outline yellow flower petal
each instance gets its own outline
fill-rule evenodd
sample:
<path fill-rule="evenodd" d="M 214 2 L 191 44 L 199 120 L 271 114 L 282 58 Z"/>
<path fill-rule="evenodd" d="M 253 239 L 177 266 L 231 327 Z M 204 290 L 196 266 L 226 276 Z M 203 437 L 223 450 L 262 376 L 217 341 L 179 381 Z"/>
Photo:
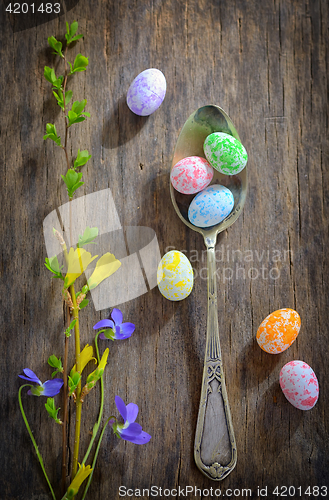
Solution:
<path fill-rule="evenodd" d="M 87 376 L 87 384 L 90 383 L 95 384 L 101 377 L 104 371 L 105 367 L 107 363 L 107 359 L 109 354 L 109 348 L 106 348 L 103 354 L 99 364 L 97 368 Z"/>
<path fill-rule="evenodd" d="M 111 253 L 106 253 L 98 260 L 95 269 L 92 274 L 88 280 L 88 285 L 90 290 L 94 288 L 100 284 L 103 280 L 107 278 L 115 272 L 121 266 L 121 262 Z"/>
<path fill-rule="evenodd" d="M 106 349 L 103 354 L 99 364 L 98 368 L 104 370 L 105 367 L 107 363 L 107 359 L 109 354 L 109 348 L 106 348 Z"/>
<path fill-rule="evenodd" d="M 93 359 L 94 359 L 96 364 L 97 362 L 97 361 L 95 357 L 93 357 L 93 347 L 87 344 L 81 352 L 80 354 L 81 368 L 81 373 L 86 365 Z M 70 376 L 76 372 L 76 365 L 74 365 L 71 371 Z"/>
<path fill-rule="evenodd" d="M 79 469 L 76 475 L 68 488 L 66 497 L 71 498 L 77 494 L 82 483 L 87 477 L 91 474 L 92 470 L 91 466 L 89 464 L 87 467 L 83 464 Z"/>
<path fill-rule="evenodd" d="M 92 257 L 89 251 L 88 253 L 85 249 L 81 248 L 73 249 L 71 246 L 68 256 L 68 268 L 64 283 L 65 287 L 67 288 L 74 283 L 74 282 L 86 269 L 91 262 L 99 256 Z"/>

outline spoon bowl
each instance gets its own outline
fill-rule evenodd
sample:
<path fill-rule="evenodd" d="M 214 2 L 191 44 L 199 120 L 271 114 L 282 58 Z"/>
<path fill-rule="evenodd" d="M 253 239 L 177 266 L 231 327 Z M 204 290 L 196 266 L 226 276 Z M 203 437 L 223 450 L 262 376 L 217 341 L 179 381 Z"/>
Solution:
<path fill-rule="evenodd" d="M 191 229 L 202 234 L 207 250 L 207 285 L 208 293 L 207 336 L 201 395 L 195 439 L 194 450 L 194 455 L 197 466 L 206 476 L 214 480 L 221 480 L 229 474 L 236 465 L 237 453 L 233 425 L 227 395 L 220 348 L 217 303 L 216 272 L 215 247 L 218 234 L 226 229 L 234 223 L 241 213 L 245 202 L 247 191 L 247 168 L 245 167 L 239 174 L 231 176 L 224 175 L 214 169 L 214 174 L 211 184 L 220 184 L 230 189 L 234 197 L 234 206 L 232 212 L 222 221 L 218 224 L 207 228 L 202 228 L 192 225 L 188 219 L 188 208 L 195 195 L 184 195 L 175 190 L 170 182 L 170 193 L 174 208 L 181 221 Z M 230 118 L 220 107 L 213 105 L 208 105 L 200 108 L 190 115 L 180 132 L 174 152 L 171 169 L 182 159 L 191 156 L 197 156 L 205 158 L 203 147 L 206 137 L 213 132 L 225 132 L 240 141 L 239 136 Z"/>

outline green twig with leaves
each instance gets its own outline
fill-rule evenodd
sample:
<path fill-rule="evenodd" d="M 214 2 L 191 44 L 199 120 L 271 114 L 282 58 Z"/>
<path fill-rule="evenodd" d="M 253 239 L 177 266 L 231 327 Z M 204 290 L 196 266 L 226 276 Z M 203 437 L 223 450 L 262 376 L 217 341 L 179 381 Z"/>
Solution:
<path fill-rule="evenodd" d="M 97 360 L 94 356 L 93 347 L 87 344 L 81 351 L 80 340 L 80 324 L 79 311 L 89 305 L 87 294 L 115 272 L 122 265 L 109 251 L 99 258 L 87 282 L 78 290 L 78 281 L 88 267 L 98 256 L 93 256 L 84 247 L 95 243 L 99 229 L 87 226 L 79 237 L 75 248 L 67 248 L 65 240 L 58 229 L 52 230 L 60 245 L 66 263 L 60 265 L 57 256 L 47 257 L 44 264 L 56 281 L 62 285 L 62 297 L 66 305 L 66 317 L 64 331 L 64 359 L 53 354 L 48 359 L 48 364 L 53 370 L 51 379 L 43 383 L 32 370 L 26 367 L 20 377 L 30 382 L 19 388 L 19 403 L 23 418 L 54 500 L 56 496 L 46 473 L 43 460 L 29 425 L 22 405 L 21 392 L 24 387 L 30 387 L 28 394 L 36 396 L 47 396 L 45 408 L 50 418 L 62 427 L 62 500 L 72 500 L 77 494 L 83 482 L 88 478 L 83 497 L 87 494 L 103 436 L 109 421 L 117 436 L 137 444 L 144 444 L 152 438 L 135 421 L 138 411 L 137 405 L 131 403 L 127 407 L 121 398 L 117 395 L 115 401 L 124 423 L 117 422 L 116 417 L 108 418 L 99 437 L 92 465 L 85 465 L 100 429 L 104 405 L 104 394 L 103 375 L 109 353 L 108 347 L 100 358 L 98 347 L 98 338 L 109 339 L 125 339 L 130 337 L 136 326 L 131 323 L 122 323 L 122 312 L 116 308 L 112 312 L 113 320 L 102 320 L 95 325 L 95 329 L 101 329 L 104 321 L 112 326 L 98 332 L 95 339 Z M 70 127 L 82 122 L 91 115 L 86 110 L 87 99 L 73 101 L 73 92 L 67 88 L 69 76 L 85 71 L 88 65 L 88 58 L 80 54 L 76 55 L 72 64 L 68 59 L 68 49 L 72 43 L 82 38 L 83 34 L 77 34 L 78 23 L 74 22 L 70 25 L 66 22 L 65 47 L 53 35 L 47 40 L 55 55 L 60 57 L 64 63 L 64 74 L 57 76 L 54 69 L 47 66 L 43 69 L 45 78 L 52 86 L 52 92 L 64 116 L 64 141 L 58 133 L 55 124 L 47 122 L 44 140 L 50 139 L 64 151 L 67 169 L 61 176 L 69 197 L 70 239 L 72 243 L 72 200 L 78 189 L 83 185 L 81 168 L 90 160 L 91 156 L 88 151 L 78 149 L 75 159 L 69 157 L 68 139 Z M 98 383 L 100 380 L 101 401 L 98 419 L 94 426 L 88 449 L 78 470 L 81 418 L 83 401 Z M 67 467 L 67 439 L 68 403 L 70 397 L 75 401 L 75 433 L 70 486 L 66 487 Z M 74 339 L 75 363 L 68 374 L 68 365 L 69 343 L 72 335 Z M 97 364 L 95 370 L 90 373 L 82 386 L 83 370 L 91 360 Z M 56 407 L 54 396 L 58 394 L 63 386 L 63 402 L 62 409 Z"/>
<path fill-rule="evenodd" d="M 76 55 L 73 64 L 67 59 L 67 52 L 70 45 L 82 38 L 83 34 L 77 34 L 79 24 L 75 21 L 70 25 L 66 22 L 66 44 L 64 54 L 62 43 L 53 36 L 48 38 L 48 42 L 54 54 L 61 57 L 64 61 L 64 75 L 56 76 L 54 68 L 46 66 L 44 70 L 44 77 L 52 86 L 53 94 L 64 115 L 65 130 L 64 135 L 65 139 L 63 144 L 54 124 L 50 123 L 46 125 L 46 133 L 44 140 L 49 139 L 53 140 L 55 144 L 64 150 L 67 166 L 67 173 L 61 176 L 66 186 L 69 198 L 71 201 L 78 188 L 85 183 L 81 180 L 83 173 L 76 171 L 91 158 L 87 150 L 82 151 L 78 150 L 77 156 L 72 166 L 68 154 L 68 131 L 71 126 L 84 120 L 91 115 L 84 111 L 88 100 L 74 101 L 70 110 L 67 108 L 73 97 L 73 91 L 67 89 L 68 77 L 75 73 L 85 71 L 88 65 L 88 58 L 80 54 Z M 64 406 L 62 465 L 62 484 L 64 488 L 66 477 L 67 433 L 67 413 L 68 397 L 72 394 L 70 386 L 68 393 L 67 378 L 67 364 L 69 332 L 74 328 L 75 336 L 75 355 L 79 373 L 81 372 L 80 359 L 80 343 L 79 320 L 78 314 L 79 310 L 76 300 L 74 282 L 70 287 L 70 295 L 71 301 L 68 305 L 68 313 L 73 312 L 74 318 L 65 332 L 64 365 L 63 371 L 64 385 Z M 77 395 L 76 426 L 73 465 L 73 477 L 77 471 L 80 434 L 81 414 L 82 407 L 80 402 L 81 384 L 81 375 L 74 389 Z M 58 278 L 63 279 L 56 256 L 51 262 L 46 258 L 46 267 Z M 63 296 L 68 298 L 67 288 L 63 291 Z M 68 266 L 68 255 L 65 247 L 64 252 Z"/>

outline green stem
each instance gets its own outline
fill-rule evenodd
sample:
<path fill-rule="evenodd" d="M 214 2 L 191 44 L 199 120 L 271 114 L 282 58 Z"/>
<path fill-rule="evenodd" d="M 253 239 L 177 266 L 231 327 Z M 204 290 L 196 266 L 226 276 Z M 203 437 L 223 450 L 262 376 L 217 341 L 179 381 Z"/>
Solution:
<path fill-rule="evenodd" d="M 67 432 L 68 410 L 68 392 L 67 381 L 68 377 L 67 370 L 68 360 L 69 342 L 69 338 L 65 335 L 64 353 L 63 370 L 63 378 L 64 382 L 63 387 L 63 415 L 62 438 L 62 493 L 64 493 L 66 489 L 67 460 L 67 453 L 68 443 Z M 66 245 L 64 239 L 62 245 L 67 266 L 68 266 L 68 254 Z M 68 322 L 67 327 L 70 323 L 70 309 L 67 304 L 67 320 Z"/>
<path fill-rule="evenodd" d="M 69 338 L 65 335 L 64 355 L 63 370 L 63 378 L 64 382 L 63 389 L 63 417 L 62 440 L 62 493 L 64 493 L 66 489 L 66 482 L 67 460 L 67 430 L 68 408 L 68 395 L 67 378 L 68 352 L 68 348 Z M 70 323 L 70 310 L 67 305 L 67 310 L 68 326 Z"/>
<path fill-rule="evenodd" d="M 99 429 L 103 413 L 104 401 L 104 386 L 103 375 L 100 379 L 101 389 L 101 397 L 99 414 L 98 419 L 93 429 L 92 437 L 85 455 L 82 461 L 82 464 L 85 464 L 87 460 L 92 447 Z M 95 337 L 95 346 L 98 363 L 99 364 L 100 363 L 100 359 L 98 345 L 97 340 L 100 332 L 98 332 Z"/>
<path fill-rule="evenodd" d="M 72 477 L 73 479 L 77 473 L 78 465 L 78 460 L 80 436 L 82 405 L 80 398 L 81 392 L 81 379 L 76 390 L 76 407 L 75 430 L 74 452 L 73 454 Z M 74 329 L 75 333 L 75 348 L 76 368 L 78 373 L 81 374 L 81 367 L 80 344 L 79 317 L 78 315 L 79 309 L 77 304 L 75 292 L 74 285 L 71 285 L 70 288 L 71 297 L 74 305 L 73 314 L 74 318 L 76 321 Z"/>
<path fill-rule="evenodd" d="M 56 497 L 54 493 L 53 489 L 46 473 L 42 457 L 39 451 L 38 447 L 34 438 L 26 417 L 23 407 L 21 397 L 21 392 L 24 387 L 33 387 L 29 384 L 24 384 L 19 388 L 18 395 L 19 404 L 23 419 L 33 444 L 40 464 L 45 477 L 51 492 L 53 499 L 56 500 Z"/>
<path fill-rule="evenodd" d="M 110 416 L 105 423 L 100 436 L 99 439 L 97 446 L 92 464 L 92 471 L 88 478 L 88 481 L 81 500 L 84 500 L 86 496 L 88 490 L 91 483 L 94 470 L 98 455 L 102 439 L 106 428 L 110 420 L 115 419 L 116 421 L 116 416 Z"/>

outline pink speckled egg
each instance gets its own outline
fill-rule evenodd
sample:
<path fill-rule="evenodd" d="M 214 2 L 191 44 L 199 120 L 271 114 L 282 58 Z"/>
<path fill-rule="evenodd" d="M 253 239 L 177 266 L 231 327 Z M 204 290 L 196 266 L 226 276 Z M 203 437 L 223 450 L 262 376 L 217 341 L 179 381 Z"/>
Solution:
<path fill-rule="evenodd" d="M 296 361 L 291 361 L 284 365 L 280 373 L 280 386 L 285 396 L 290 403 L 297 408 L 303 410 L 308 410 L 314 407 L 318 399 L 319 391 L 319 387 L 317 378 L 311 367 L 303 361 L 295 360 Z"/>
<path fill-rule="evenodd" d="M 213 177 L 213 169 L 207 160 L 201 157 L 194 156 L 184 158 L 173 166 L 170 177 L 171 181 L 174 188 L 181 193 L 186 194 L 194 194 L 199 192 L 209 185 Z"/>
<path fill-rule="evenodd" d="M 158 109 L 164 99 L 166 92 L 166 81 L 165 77 L 161 71 L 154 68 L 150 68 L 140 73 L 133 81 L 128 89 L 127 98 L 127 104 L 132 112 L 140 116 L 148 116 Z"/>

